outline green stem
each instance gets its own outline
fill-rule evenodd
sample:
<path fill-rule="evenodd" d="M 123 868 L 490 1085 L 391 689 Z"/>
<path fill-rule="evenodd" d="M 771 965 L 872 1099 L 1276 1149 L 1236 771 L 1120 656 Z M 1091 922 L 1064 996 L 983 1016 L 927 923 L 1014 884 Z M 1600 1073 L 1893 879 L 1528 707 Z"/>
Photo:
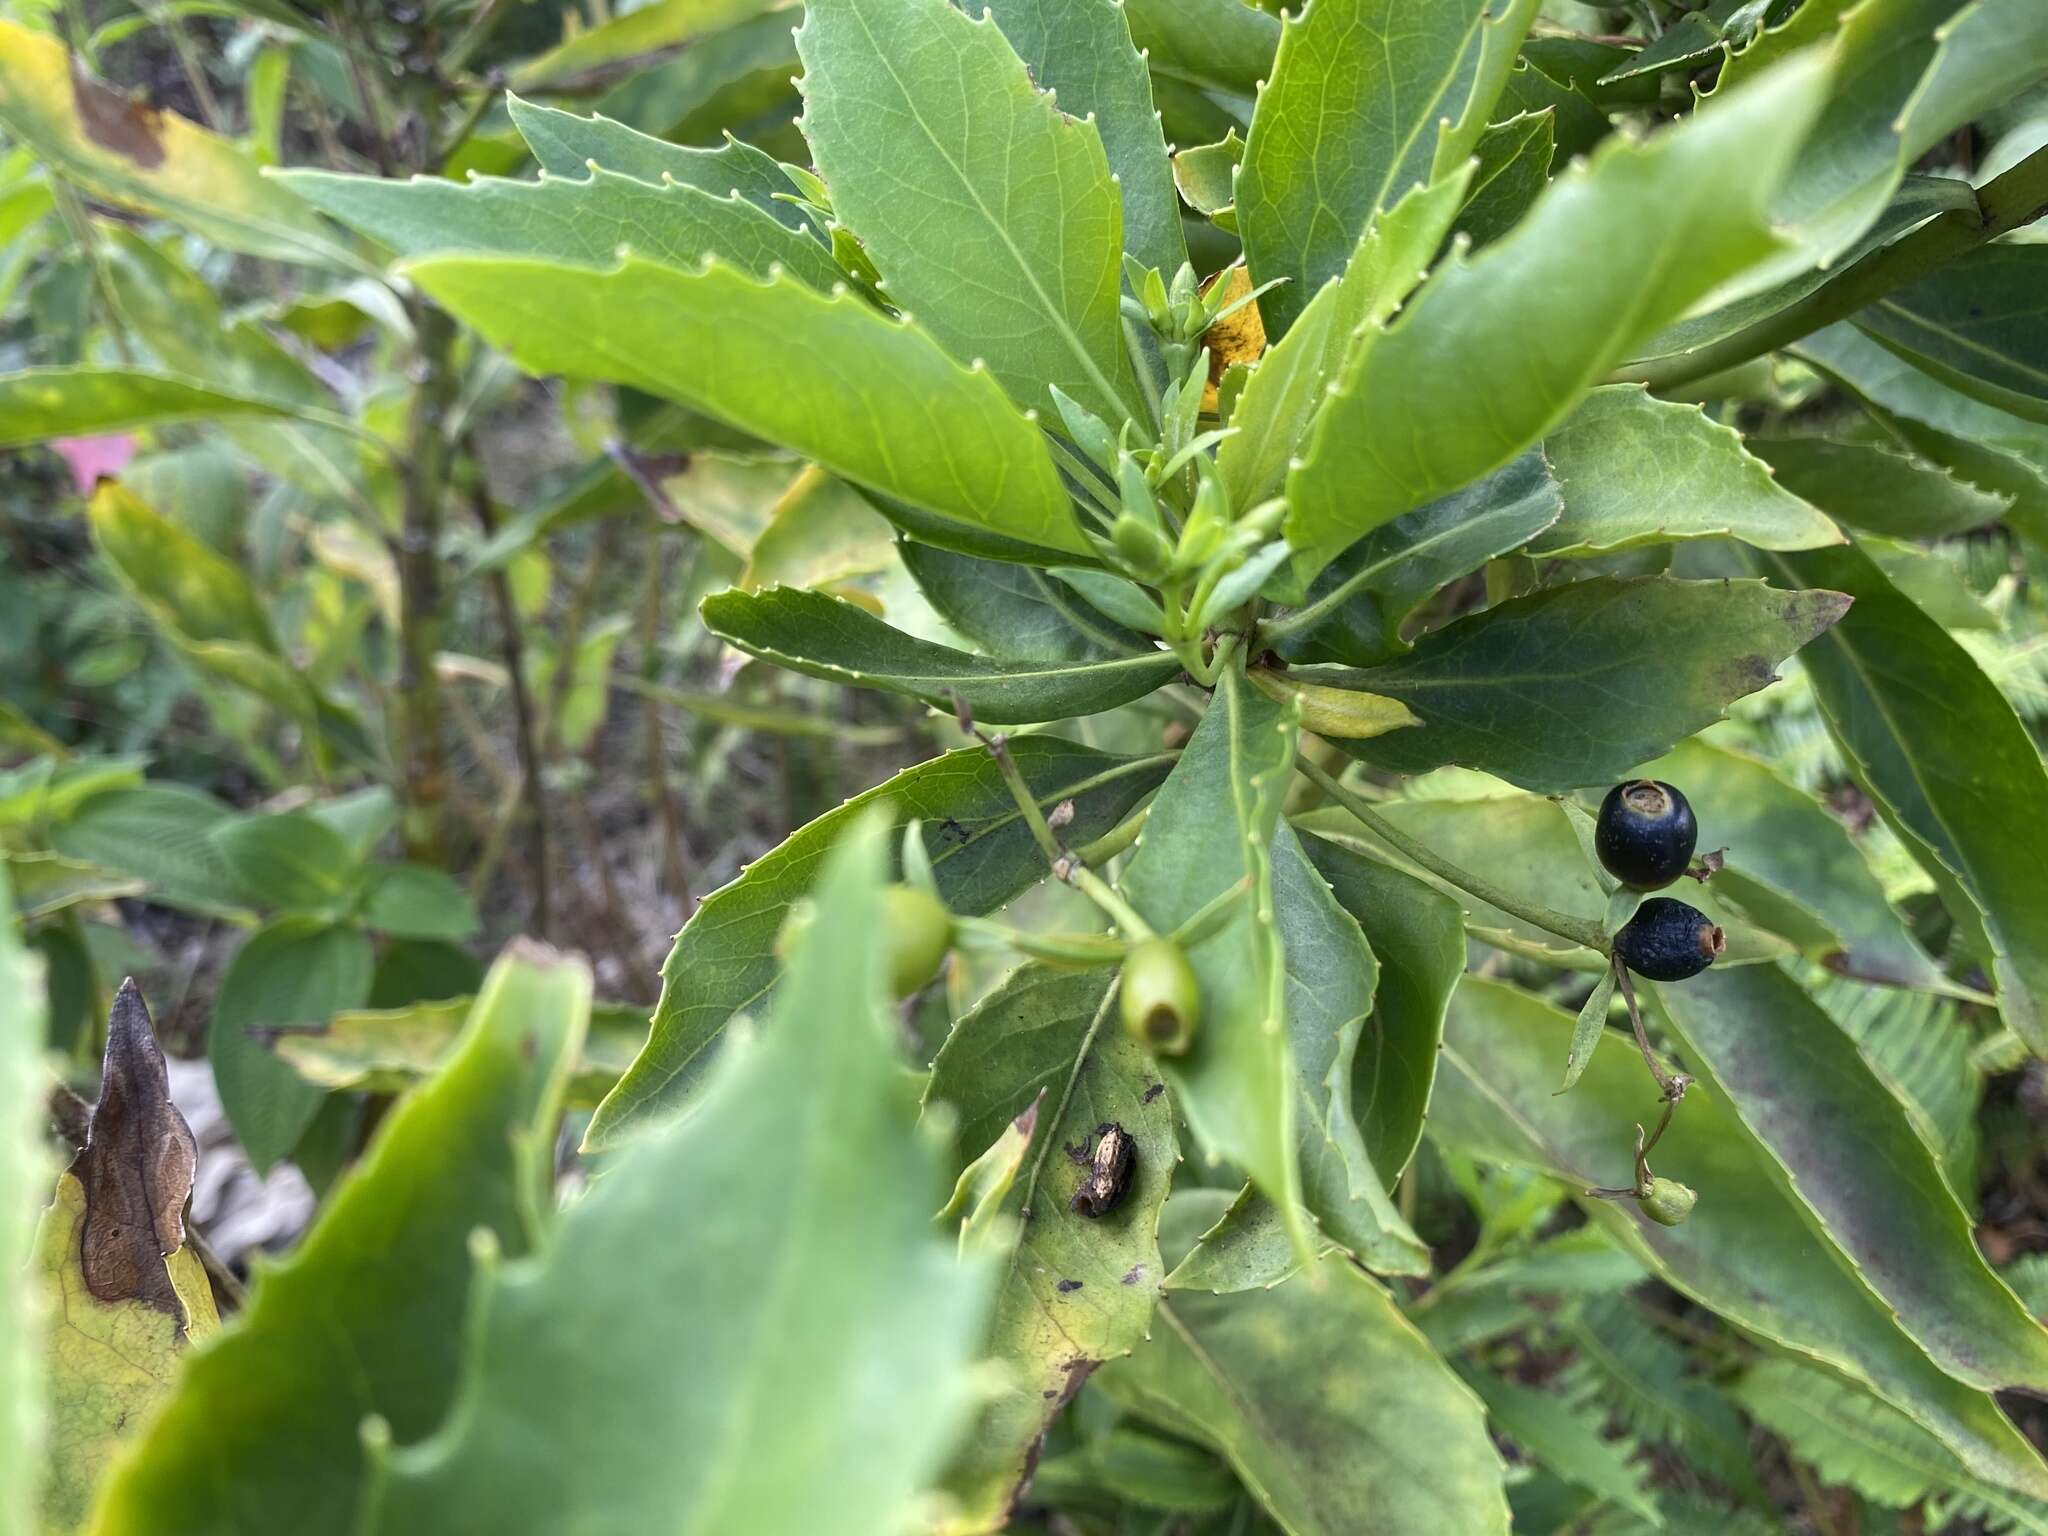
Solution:
<path fill-rule="evenodd" d="M 1136 841 L 1149 815 L 1149 804 L 1095 841 L 1076 851 L 1076 856 L 1089 868 L 1098 868 L 1131 847 Z"/>
<path fill-rule="evenodd" d="M 1580 919 L 1536 903 L 1528 902 L 1449 861 L 1381 816 L 1370 804 L 1308 758 L 1297 754 L 1295 766 L 1380 840 L 1432 874 L 1478 899 L 1552 934 L 1605 955 L 1611 953 L 1611 945 L 1598 922 Z"/>
<path fill-rule="evenodd" d="M 1006 739 L 999 735 L 982 738 L 1038 847 L 1045 854 L 1055 876 L 1092 899 L 1132 940 L 1154 937 L 1150 924 L 1077 856 L 1062 847 L 1007 748 Z"/>
<path fill-rule="evenodd" d="M 1872 253 L 1808 296 L 1759 322 L 1696 351 L 1657 360 L 1610 375 L 1609 382 L 1640 382 L 1654 389 L 1673 387 L 1718 373 L 1782 347 L 1849 316 L 1887 294 L 1931 272 L 1984 243 L 2033 221 L 2048 210 L 2048 148 L 2040 149 L 1977 191 L 1975 207 L 1948 210 L 1904 237 Z"/>

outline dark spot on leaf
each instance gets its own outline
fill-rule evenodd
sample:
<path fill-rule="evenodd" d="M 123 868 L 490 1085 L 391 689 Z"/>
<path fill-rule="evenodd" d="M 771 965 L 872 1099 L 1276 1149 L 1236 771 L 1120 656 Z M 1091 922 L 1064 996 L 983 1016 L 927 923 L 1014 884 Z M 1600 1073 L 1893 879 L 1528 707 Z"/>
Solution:
<path fill-rule="evenodd" d="M 1056 1291 L 1061 1294 L 1069 1294 L 1083 1288 L 1083 1282 L 1070 1279 L 1062 1279 L 1056 1283 Z"/>
<path fill-rule="evenodd" d="M 139 1299 L 176 1317 L 183 1313 L 161 1260 L 185 1241 L 183 1214 L 196 1170 L 196 1144 L 185 1119 L 169 1098 L 166 1065 L 141 993 L 131 978 L 121 986 L 112 1007 L 99 1098 L 92 1113 L 88 1141 L 70 1166 L 83 1188 L 86 1205 L 81 1237 L 81 1271 L 91 1294 L 104 1301 Z"/>
<path fill-rule="evenodd" d="M 1135 1264 L 1123 1275 L 1121 1283 L 1126 1286 L 1133 1286 L 1140 1282 L 1144 1274 L 1144 1264 Z"/>
<path fill-rule="evenodd" d="M 1148 1104 L 1152 1102 L 1164 1091 L 1165 1085 L 1162 1081 L 1155 1081 L 1148 1086 L 1142 1097 L 1142 1102 Z"/>
<path fill-rule="evenodd" d="M 167 158 L 161 139 L 162 114 L 145 103 L 107 87 L 79 70 L 74 60 L 72 67 L 72 87 L 75 105 L 82 130 L 89 140 L 146 170 L 159 168 Z"/>
<path fill-rule="evenodd" d="M 971 834 L 956 818 L 948 817 L 940 825 L 941 838 L 963 845 L 971 840 Z"/>

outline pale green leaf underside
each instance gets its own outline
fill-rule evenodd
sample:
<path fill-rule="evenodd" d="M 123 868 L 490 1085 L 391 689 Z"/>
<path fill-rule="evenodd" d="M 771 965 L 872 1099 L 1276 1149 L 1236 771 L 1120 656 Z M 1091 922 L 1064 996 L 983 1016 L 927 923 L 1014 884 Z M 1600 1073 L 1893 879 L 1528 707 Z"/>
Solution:
<path fill-rule="evenodd" d="M 1118 312 L 1123 212 L 1099 136 L 1043 100 L 993 19 L 973 20 L 943 0 L 824 0 L 807 8 L 797 45 L 804 63 L 805 131 L 839 217 L 858 235 L 883 275 L 887 296 L 960 361 L 979 359 L 1025 409 L 1047 411 L 1052 384 L 1112 423 L 1141 413 Z"/>
<path fill-rule="evenodd" d="M 688 273 L 633 257 L 606 271 L 523 258 L 443 256 L 407 263 L 407 275 L 529 371 L 625 383 L 689 405 L 803 453 L 834 472 L 941 515 L 1055 548 L 1091 554 L 1037 431 L 1004 398 L 995 381 L 948 358 L 925 333 L 881 314 L 850 292 L 827 297 L 789 278 L 763 284 L 725 265 Z"/>
<path fill-rule="evenodd" d="M 1775 249 L 1766 204 L 1827 83 L 1819 63 L 1794 65 L 1636 144 L 1618 138 L 1554 181 L 1516 230 L 1468 261 L 1455 258 L 1439 269 L 1390 329 L 1363 335 L 1315 429 L 1305 460 L 1288 477 L 1290 538 L 1316 567 L 1373 527 L 1504 464 L 1555 426 L 1610 367 L 1715 285 Z"/>

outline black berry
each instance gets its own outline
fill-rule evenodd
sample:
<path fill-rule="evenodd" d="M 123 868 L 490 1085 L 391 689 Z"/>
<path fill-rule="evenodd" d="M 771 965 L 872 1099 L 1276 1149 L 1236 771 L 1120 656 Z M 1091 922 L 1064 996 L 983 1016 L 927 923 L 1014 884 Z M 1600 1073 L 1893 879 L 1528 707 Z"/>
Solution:
<path fill-rule="evenodd" d="M 1624 885 L 1643 890 L 1662 888 L 1678 878 L 1689 866 L 1699 835 L 1694 815 L 1684 795 L 1673 786 L 1659 781 L 1633 780 L 1616 786 L 1605 795 L 1598 817 L 1594 844 L 1604 868 Z"/>
<path fill-rule="evenodd" d="M 1724 933 L 1696 908 L 1672 898 L 1659 897 L 1647 899 L 1615 937 L 1615 952 L 1630 970 L 1650 980 L 1662 982 L 1684 980 L 1706 969 L 1725 947 Z"/>

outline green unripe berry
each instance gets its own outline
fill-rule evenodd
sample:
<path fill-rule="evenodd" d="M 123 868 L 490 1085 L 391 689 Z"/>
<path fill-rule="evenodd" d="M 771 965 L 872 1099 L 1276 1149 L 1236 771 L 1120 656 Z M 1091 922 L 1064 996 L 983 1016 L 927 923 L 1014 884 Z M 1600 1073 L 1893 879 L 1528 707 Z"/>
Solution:
<path fill-rule="evenodd" d="M 1679 1182 L 1661 1177 L 1652 1177 L 1647 1187 L 1637 1200 L 1639 1209 L 1654 1222 L 1667 1227 L 1674 1227 L 1686 1222 L 1696 1203 L 1697 1196 L 1695 1191 Z"/>
<path fill-rule="evenodd" d="M 907 997 L 932 981 L 952 944 L 954 920 L 942 903 L 921 887 L 895 883 L 882 892 L 883 919 L 887 946 L 887 973 L 893 997 Z"/>
<path fill-rule="evenodd" d="M 1150 1051 L 1166 1055 L 1181 1055 L 1191 1047 L 1200 1016 L 1200 986 L 1182 949 L 1169 938 L 1151 938 L 1136 944 L 1127 956 L 1123 965 L 1119 1003 L 1122 1021 L 1129 1036 Z"/>

